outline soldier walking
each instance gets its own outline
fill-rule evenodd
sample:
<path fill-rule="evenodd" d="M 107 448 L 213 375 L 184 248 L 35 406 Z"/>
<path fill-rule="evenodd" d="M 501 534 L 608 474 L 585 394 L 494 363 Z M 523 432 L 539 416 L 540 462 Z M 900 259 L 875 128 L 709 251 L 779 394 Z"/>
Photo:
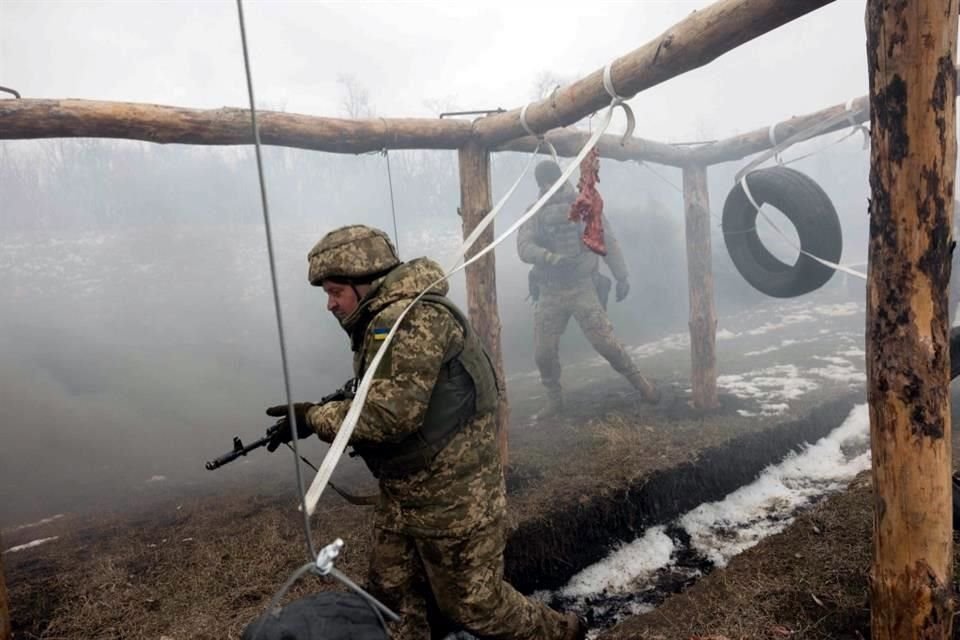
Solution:
<path fill-rule="evenodd" d="M 531 294 L 536 301 L 535 316 L 535 356 L 542 382 L 547 390 L 547 401 L 536 417 L 541 418 L 557 414 L 563 407 L 559 342 L 572 316 L 577 321 L 593 348 L 636 388 L 646 402 L 658 403 L 661 393 L 644 377 L 616 337 L 605 309 L 606 295 L 603 284 L 609 282 L 599 271 L 599 256 L 584 244 L 581 223 L 569 220 L 569 212 L 577 193 L 569 184 L 564 184 L 538 213 L 520 228 L 517 239 L 518 255 L 523 262 L 533 265 L 530 275 Z M 623 301 L 630 289 L 625 261 L 615 237 L 608 231 L 605 235 L 607 253 L 604 260 L 616 281 L 616 301 Z M 548 160 L 537 164 L 535 175 L 541 195 L 562 176 L 561 168 L 554 161 Z M 605 219 L 603 227 L 610 229 Z"/>

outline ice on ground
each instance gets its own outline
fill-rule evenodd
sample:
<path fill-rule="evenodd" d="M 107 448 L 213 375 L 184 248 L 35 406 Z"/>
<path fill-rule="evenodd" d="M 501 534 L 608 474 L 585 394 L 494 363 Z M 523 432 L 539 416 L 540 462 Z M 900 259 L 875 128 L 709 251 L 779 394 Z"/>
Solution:
<path fill-rule="evenodd" d="M 18 552 L 39 546 L 58 539 L 57 535 L 52 537 L 42 538 L 23 544 L 9 548 L 3 552 L 5 554 Z"/>

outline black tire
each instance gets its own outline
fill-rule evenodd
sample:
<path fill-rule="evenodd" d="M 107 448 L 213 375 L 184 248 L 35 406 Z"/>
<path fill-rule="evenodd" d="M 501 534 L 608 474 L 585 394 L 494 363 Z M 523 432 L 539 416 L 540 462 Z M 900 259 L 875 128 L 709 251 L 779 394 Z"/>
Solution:
<path fill-rule="evenodd" d="M 385 640 L 387 636 L 377 616 L 366 601 L 358 595 L 352 593 L 332 592 L 323 592 L 294 601 L 283 607 L 277 616 L 267 612 L 249 624 L 243 631 L 242 640 Z M 257 629 L 262 620 L 262 628 Z"/>
<path fill-rule="evenodd" d="M 733 263 L 744 279 L 756 289 L 772 297 L 785 298 L 800 296 L 818 289 L 831 278 L 835 271 L 801 252 L 794 266 L 784 263 L 766 249 L 756 231 L 758 213 L 747 197 L 741 184 L 737 183 L 726 199 L 723 210 L 722 225 L 726 247 Z M 795 226 L 801 248 L 812 255 L 838 264 L 842 253 L 842 231 L 837 213 L 829 198 L 816 182 L 804 174 L 786 167 L 777 166 L 751 172 L 746 178 L 750 191 L 759 206 L 768 203 L 781 211 Z"/>
<path fill-rule="evenodd" d="M 953 527 L 954 531 L 960 531 L 960 475 L 956 471 L 952 475 L 953 512 Z"/>

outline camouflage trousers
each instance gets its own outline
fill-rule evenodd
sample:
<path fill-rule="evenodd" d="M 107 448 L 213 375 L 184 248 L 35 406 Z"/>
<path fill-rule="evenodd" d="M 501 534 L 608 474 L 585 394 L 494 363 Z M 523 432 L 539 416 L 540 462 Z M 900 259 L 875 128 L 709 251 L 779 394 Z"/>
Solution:
<path fill-rule="evenodd" d="M 396 640 L 427 640 L 444 637 L 448 632 L 465 630 L 482 639 L 549 640 L 566 638 L 569 631 L 566 616 L 523 596 L 504 580 L 505 527 L 502 521 L 496 521 L 462 537 L 447 538 L 413 537 L 376 529 L 368 582 L 369 591 L 402 617 L 400 622 L 391 624 L 391 639 Z"/>
<path fill-rule="evenodd" d="M 559 358 L 559 343 L 571 317 L 575 318 L 585 336 L 597 352 L 609 362 L 614 370 L 623 375 L 636 386 L 642 378 L 639 370 L 617 338 L 606 312 L 600 304 L 597 293 L 592 281 L 587 281 L 582 284 L 566 289 L 543 289 L 535 310 L 535 359 L 540 372 L 542 382 L 549 390 L 559 392 L 561 387 L 560 381 L 562 369 Z"/>

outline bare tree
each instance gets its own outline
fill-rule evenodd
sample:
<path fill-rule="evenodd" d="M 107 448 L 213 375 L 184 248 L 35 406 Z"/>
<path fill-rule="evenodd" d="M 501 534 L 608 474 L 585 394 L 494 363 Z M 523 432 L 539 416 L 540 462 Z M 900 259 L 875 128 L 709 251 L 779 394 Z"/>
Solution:
<path fill-rule="evenodd" d="M 538 73 L 534 81 L 530 96 L 531 100 L 540 100 L 550 95 L 558 86 L 562 86 L 568 83 L 568 80 L 551 71 L 544 70 Z"/>
<path fill-rule="evenodd" d="M 368 118 L 374 116 L 374 110 L 371 104 L 368 90 L 351 74 L 339 74 L 337 80 L 338 85 L 340 85 L 342 93 L 341 100 L 341 105 L 346 115 L 351 118 Z"/>

